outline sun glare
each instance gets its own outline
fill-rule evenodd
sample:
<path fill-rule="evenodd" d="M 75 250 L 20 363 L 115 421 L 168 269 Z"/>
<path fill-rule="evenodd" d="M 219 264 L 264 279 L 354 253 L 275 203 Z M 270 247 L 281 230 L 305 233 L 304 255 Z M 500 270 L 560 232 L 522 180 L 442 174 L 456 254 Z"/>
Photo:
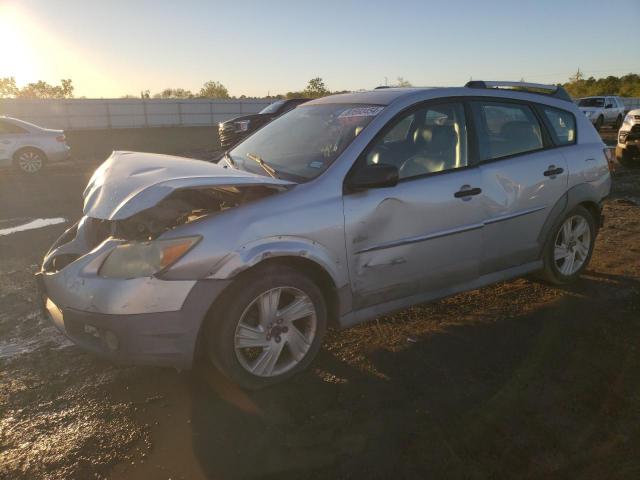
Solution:
<path fill-rule="evenodd" d="M 0 63 L 0 77 L 5 77 L 14 76 L 19 83 L 31 81 L 37 76 L 36 56 L 34 54 L 34 47 L 31 42 L 32 35 L 29 35 L 30 25 L 23 15 L 13 7 L 6 5 L 0 5 L 0 43 L 3 47 L 2 60 Z"/>

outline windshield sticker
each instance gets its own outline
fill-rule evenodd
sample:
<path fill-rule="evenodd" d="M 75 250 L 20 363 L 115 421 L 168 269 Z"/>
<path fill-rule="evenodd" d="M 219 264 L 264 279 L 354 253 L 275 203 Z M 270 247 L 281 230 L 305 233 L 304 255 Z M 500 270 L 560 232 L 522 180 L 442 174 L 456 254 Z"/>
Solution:
<path fill-rule="evenodd" d="M 322 168 L 324 164 L 322 161 L 314 161 L 308 164 L 310 165 L 307 165 L 311 168 L 316 168 L 314 169 Z"/>
<path fill-rule="evenodd" d="M 379 106 L 372 106 L 368 107 L 356 107 L 348 109 L 341 113 L 338 117 L 339 118 L 363 117 L 376 116 L 385 107 Z"/>

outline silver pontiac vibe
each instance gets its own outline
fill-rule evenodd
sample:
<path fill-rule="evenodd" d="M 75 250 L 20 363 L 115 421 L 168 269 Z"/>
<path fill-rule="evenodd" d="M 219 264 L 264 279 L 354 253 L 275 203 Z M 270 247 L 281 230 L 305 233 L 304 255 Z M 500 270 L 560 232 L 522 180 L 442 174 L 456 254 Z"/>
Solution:
<path fill-rule="evenodd" d="M 38 274 L 45 306 L 54 323 L 77 344 L 116 361 L 189 368 L 201 352 L 226 375 L 246 388 L 260 388 L 295 374 L 312 362 L 328 326 L 344 328 L 408 306 L 534 272 L 557 284 L 571 282 L 587 267 L 602 220 L 602 203 L 611 188 L 607 152 L 594 127 L 561 88 L 508 82 L 472 82 L 461 88 L 392 88 L 326 97 L 303 104 L 261 128 L 231 150 L 216 164 L 149 153 L 115 152 L 95 172 L 84 193 L 84 216 L 51 247 Z"/>

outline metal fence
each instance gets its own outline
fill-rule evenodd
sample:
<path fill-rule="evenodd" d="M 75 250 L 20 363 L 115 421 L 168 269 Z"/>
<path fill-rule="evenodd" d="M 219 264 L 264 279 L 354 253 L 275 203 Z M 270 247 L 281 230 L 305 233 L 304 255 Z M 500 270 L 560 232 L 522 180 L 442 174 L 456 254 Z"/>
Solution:
<path fill-rule="evenodd" d="M 626 97 L 621 97 L 622 100 L 626 108 L 630 110 L 632 109 L 636 109 L 640 108 L 640 98 Z"/>
<path fill-rule="evenodd" d="M 275 100 L 264 99 L 248 100 L 229 100 L 195 99 L 182 100 L 170 99 L 84 99 L 50 100 L 0 99 L 0 115 L 6 115 L 28 121 L 44 127 L 69 130 L 82 129 L 167 127 L 182 126 L 213 126 L 222 121 L 244 114 L 256 113 Z"/>
<path fill-rule="evenodd" d="M 214 126 L 221 122 L 240 115 L 258 112 L 274 100 L 266 99 L 244 100 L 223 100 L 201 99 L 178 100 L 174 99 L 106 99 L 33 100 L 21 99 L 0 99 L 0 115 L 7 115 L 31 122 L 47 128 L 55 128 L 68 130 L 85 129 L 193 126 Z M 640 98 L 622 97 L 623 102 L 628 109 L 640 108 Z"/>

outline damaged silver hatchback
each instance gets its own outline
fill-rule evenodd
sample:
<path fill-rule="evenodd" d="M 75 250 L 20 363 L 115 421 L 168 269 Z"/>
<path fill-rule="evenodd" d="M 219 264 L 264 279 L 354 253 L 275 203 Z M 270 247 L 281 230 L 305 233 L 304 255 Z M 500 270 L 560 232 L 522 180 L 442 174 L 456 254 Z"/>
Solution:
<path fill-rule="evenodd" d="M 587 267 L 602 220 L 602 203 L 611 188 L 606 149 L 593 127 L 561 88 L 527 84 L 472 82 L 463 88 L 387 89 L 325 97 L 304 104 L 263 127 L 225 155 L 217 164 L 147 153 L 116 152 L 96 170 L 84 193 L 84 216 L 51 247 L 38 274 L 46 308 L 55 325 L 79 345 L 115 361 L 189 368 L 198 354 L 208 357 L 224 374 L 244 387 L 257 388 L 282 380 L 305 368 L 317 354 L 327 327 L 344 328 L 408 306 L 537 271 L 551 282 L 566 283 L 574 279 Z"/>

